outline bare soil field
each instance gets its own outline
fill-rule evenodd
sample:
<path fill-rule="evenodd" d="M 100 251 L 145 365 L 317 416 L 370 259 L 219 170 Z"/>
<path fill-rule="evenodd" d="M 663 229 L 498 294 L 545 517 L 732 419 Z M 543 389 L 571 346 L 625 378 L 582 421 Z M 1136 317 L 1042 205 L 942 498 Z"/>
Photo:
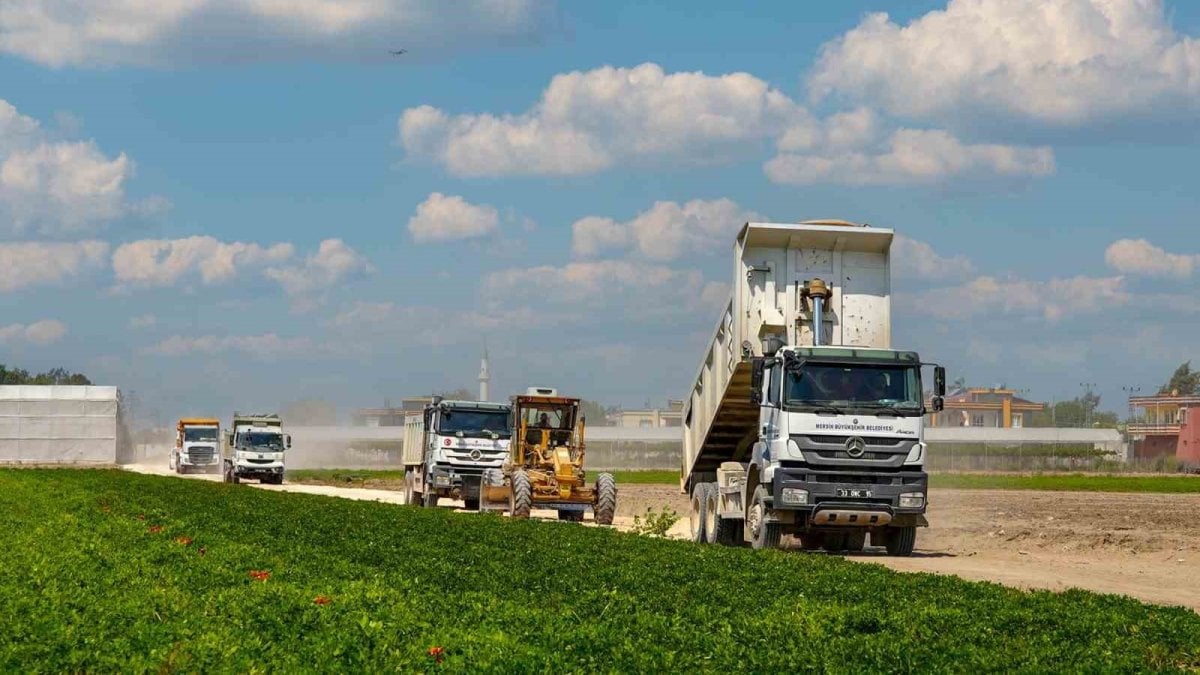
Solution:
<path fill-rule="evenodd" d="M 875 548 L 846 557 L 859 562 L 881 564 L 896 570 L 948 574 L 1029 589 L 1064 590 L 1074 588 L 1126 595 L 1157 604 L 1182 605 L 1200 612 L 1200 587 L 1189 581 L 1200 577 L 1200 495 L 1125 493 L 933 489 L 930 495 L 929 527 L 918 534 L 917 551 L 912 558 L 891 558 Z M 668 536 L 686 537 L 688 500 L 673 485 L 621 485 L 615 526 L 629 530 L 635 517 L 649 510 L 673 509 L 682 517 Z M 384 481 L 369 481 L 359 488 L 291 483 L 263 488 L 400 503 L 402 485 Z M 146 464 L 128 468 L 148 473 L 169 474 L 164 466 Z M 553 518 L 553 511 L 534 515 Z M 218 476 L 193 476 L 216 481 Z"/>

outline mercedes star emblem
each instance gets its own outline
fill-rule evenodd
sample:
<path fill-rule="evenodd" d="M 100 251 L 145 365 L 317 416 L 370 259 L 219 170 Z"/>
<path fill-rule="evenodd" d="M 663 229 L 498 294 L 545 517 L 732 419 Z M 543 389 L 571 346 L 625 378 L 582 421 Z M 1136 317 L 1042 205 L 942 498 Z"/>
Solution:
<path fill-rule="evenodd" d="M 845 444 L 846 453 L 852 458 L 860 458 L 864 455 L 865 449 L 865 441 L 860 437 L 855 436 L 848 439 Z"/>
<path fill-rule="evenodd" d="M 481 452 L 477 449 L 471 451 L 470 456 L 473 461 L 478 461 L 481 457 Z"/>

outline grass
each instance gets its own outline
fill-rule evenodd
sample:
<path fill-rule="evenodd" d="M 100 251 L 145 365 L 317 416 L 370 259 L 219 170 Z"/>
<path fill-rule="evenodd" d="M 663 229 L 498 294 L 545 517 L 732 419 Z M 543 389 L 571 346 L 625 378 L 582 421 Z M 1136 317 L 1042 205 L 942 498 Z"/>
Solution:
<path fill-rule="evenodd" d="M 902 574 L 833 557 L 696 545 L 556 522 L 518 521 L 487 515 L 463 514 L 101 470 L 0 470 L 0 566 L 4 611 L 0 613 L 0 672 L 331 671 L 611 672 L 1120 671 L 1200 668 L 1200 617 L 1188 610 L 1147 606 L 1128 599 L 1082 592 L 1027 592 L 933 575 Z"/>
<path fill-rule="evenodd" d="M 304 470 L 289 470 L 287 474 L 288 479 L 297 482 L 343 485 L 366 486 L 383 481 L 404 481 L 404 470 L 383 469 L 306 469 Z M 618 484 L 658 484 L 679 485 L 679 475 L 678 471 L 618 471 L 613 472 Z M 594 477 L 598 472 L 589 470 L 588 477 Z"/>
<path fill-rule="evenodd" d="M 983 473 L 932 473 L 930 477 L 930 488 L 1028 490 L 1110 492 L 1145 493 L 1200 493 L 1200 477 L 1173 475 L 1152 476 L 1140 475 L 1133 476 L 1108 474 L 1036 474 L 1031 475 Z"/>

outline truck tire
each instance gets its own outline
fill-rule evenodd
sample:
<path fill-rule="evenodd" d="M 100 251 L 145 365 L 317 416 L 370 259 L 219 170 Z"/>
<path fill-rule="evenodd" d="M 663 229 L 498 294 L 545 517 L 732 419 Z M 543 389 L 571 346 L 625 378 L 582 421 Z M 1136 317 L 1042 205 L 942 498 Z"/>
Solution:
<path fill-rule="evenodd" d="M 527 473 L 521 469 L 512 474 L 511 483 L 510 510 L 512 517 L 524 519 L 529 518 L 532 506 L 532 487 Z"/>
<path fill-rule="evenodd" d="M 908 526 L 904 527 L 891 527 L 887 528 L 886 546 L 887 553 L 892 556 L 901 557 L 906 557 L 911 556 L 915 547 L 916 531 L 916 526 Z"/>
<path fill-rule="evenodd" d="M 705 525 L 708 519 L 707 514 L 708 503 L 707 496 L 707 483 L 698 483 L 693 488 L 690 505 L 689 521 L 691 540 L 696 543 L 708 543 Z"/>
<path fill-rule="evenodd" d="M 594 507 L 594 516 L 596 524 L 605 525 L 612 525 L 617 507 L 617 488 L 614 476 L 610 473 L 600 473 L 596 483 L 597 502 Z"/>
<path fill-rule="evenodd" d="M 825 534 L 820 532 L 806 532 L 801 537 L 801 548 L 805 551 L 816 551 L 822 548 L 824 545 Z"/>
<path fill-rule="evenodd" d="M 582 511 L 561 509 L 557 511 L 558 520 L 568 522 L 582 522 L 584 519 L 584 512 Z"/>
<path fill-rule="evenodd" d="M 422 495 L 422 506 L 426 508 L 434 508 L 438 505 L 439 495 L 434 492 L 427 492 Z"/>
<path fill-rule="evenodd" d="M 413 471 L 406 471 L 405 476 L 405 481 L 403 495 L 403 502 L 407 505 L 413 505 L 415 493 L 413 487 Z"/>
<path fill-rule="evenodd" d="M 846 550 L 846 533 L 840 532 L 831 532 L 825 534 L 822 546 L 827 552 L 834 553 L 839 553 Z"/>
<path fill-rule="evenodd" d="M 720 514 L 720 506 L 719 489 L 716 483 L 709 483 L 707 491 L 705 531 L 707 543 L 728 546 L 738 545 L 742 537 L 742 521 L 722 518 Z"/>
<path fill-rule="evenodd" d="M 844 550 L 848 552 L 862 552 L 865 546 L 867 534 L 865 530 L 858 530 L 845 533 L 844 540 Z"/>
<path fill-rule="evenodd" d="M 466 510 L 478 511 L 480 506 L 480 497 L 475 497 L 473 498 L 464 498 L 464 505 Z"/>
<path fill-rule="evenodd" d="M 782 539 L 783 527 L 781 523 L 771 522 L 766 520 L 769 510 L 767 503 L 767 491 L 765 486 L 760 484 L 755 488 L 750 508 L 747 514 L 746 525 L 749 529 L 752 548 L 757 549 L 780 548 Z"/>

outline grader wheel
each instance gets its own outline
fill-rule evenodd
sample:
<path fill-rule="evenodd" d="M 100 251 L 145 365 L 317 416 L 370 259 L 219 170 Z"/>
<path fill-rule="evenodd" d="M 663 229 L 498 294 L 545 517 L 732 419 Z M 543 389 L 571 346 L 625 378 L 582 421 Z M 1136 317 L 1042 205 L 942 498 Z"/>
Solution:
<path fill-rule="evenodd" d="M 610 473 L 601 473 L 596 482 L 597 501 L 594 508 L 595 522 L 601 525 L 611 525 L 615 516 L 617 495 L 617 490 L 614 476 Z"/>
<path fill-rule="evenodd" d="M 512 517 L 525 519 L 529 517 L 532 506 L 532 487 L 527 473 L 521 469 L 512 474 L 511 485 L 510 509 Z"/>

